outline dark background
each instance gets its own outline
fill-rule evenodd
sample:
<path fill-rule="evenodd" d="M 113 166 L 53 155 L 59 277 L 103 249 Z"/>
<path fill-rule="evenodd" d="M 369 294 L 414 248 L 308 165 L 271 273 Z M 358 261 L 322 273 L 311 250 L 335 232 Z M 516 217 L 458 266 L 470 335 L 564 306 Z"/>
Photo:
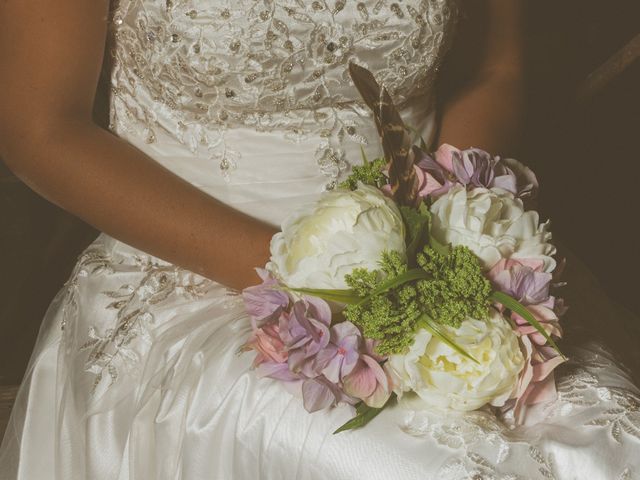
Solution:
<path fill-rule="evenodd" d="M 636 0 L 530 0 L 528 7 L 527 58 L 528 104 L 527 127 L 520 158 L 537 172 L 542 187 L 539 206 L 544 218 L 552 218 L 554 235 L 580 257 L 595 274 L 606 292 L 629 310 L 640 314 L 639 292 L 640 250 L 638 246 L 638 225 L 640 162 L 640 59 L 596 94 L 578 102 L 577 91 L 588 75 L 640 32 L 640 2 Z M 0 384 L 15 384 L 20 381 L 42 318 L 50 301 L 67 278 L 78 254 L 98 233 L 37 196 L 15 178 L 0 163 Z M 96 106 L 96 116 L 105 125 L 106 89 L 103 80 Z"/>

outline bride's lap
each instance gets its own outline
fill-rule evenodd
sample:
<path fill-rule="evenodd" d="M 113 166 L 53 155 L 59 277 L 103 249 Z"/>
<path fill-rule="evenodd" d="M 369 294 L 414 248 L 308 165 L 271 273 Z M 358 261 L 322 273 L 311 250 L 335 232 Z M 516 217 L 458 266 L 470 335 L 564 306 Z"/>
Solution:
<path fill-rule="evenodd" d="M 608 350 L 579 334 L 568 333 L 565 348 L 572 360 L 557 370 L 559 400 L 536 408 L 537 425 L 512 428 L 489 411 L 458 415 L 408 409 L 398 405 L 386 410 L 364 429 L 333 435 L 333 431 L 354 414 L 348 405 L 308 415 L 300 399 L 274 380 L 258 378 L 251 369 L 252 355 L 237 352 L 251 329 L 239 298 L 218 284 L 138 252 L 103 235 L 81 257 L 74 275 L 53 305 L 39 341 L 48 343 L 32 361 L 31 373 L 24 388 L 38 388 L 40 399 L 30 396 L 28 405 L 14 416 L 14 432 L 39 427 L 38 436 L 28 431 L 24 438 L 42 438 L 44 454 L 40 455 L 41 465 L 56 465 L 62 478 L 294 478 L 298 479 L 415 478 L 469 478 L 473 475 L 518 475 L 531 478 L 577 478 L 569 469 L 592 472 L 589 478 L 615 478 L 633 465 L 614 465 L 613 449 L 620 458 L 634 458 L 631 452 L 640 447 L 640 395 Z M 608 320 L 612 312 L 606 305 L 591 305 L 587 311 Z M 571 310 L 571 322 L 579 325 L 581 305 Z M 57 378 L 57 383 L 38 381 L 47 372 Z M 41 395 L 50 395 L 49 408 L 42 409 Z M 56 447 L 66 462 L 56 461 Z M 592 292 L 585 297 L 592 301 L 598 297 Z"/>

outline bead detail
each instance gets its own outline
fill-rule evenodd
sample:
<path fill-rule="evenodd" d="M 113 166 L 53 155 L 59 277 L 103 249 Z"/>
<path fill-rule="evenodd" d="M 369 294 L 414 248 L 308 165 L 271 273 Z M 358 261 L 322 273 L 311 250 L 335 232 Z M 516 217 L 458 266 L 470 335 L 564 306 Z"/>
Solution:
<path fill-rule="evenodd" d="M 225 177 L 236 168 L 240 155 L 230 149 L 220 140 L 225 130 L 240 126 L 281 133 L 285 139 L 296 142 L 316 136 L 318 143 L 316 160 L 321 172 L 329 177 L 328 188 L 350 168 L 343 150 L 345 141 L 362 145 L 376 140 L 357 133 L 359 126 L 372 121 L 348 75 L 348 63 L 354 61 L 368 67 L 389 90 L 400 107 L 432 93 L 436 65 L 445 50 L 451 28 L 446 27 L 455 16 L 449 0 L 361 0 L 353 3 L 342 0 L 240 0 L 232 2 L 228 0 L 194 2 L 190 0 L 120 0 L 113 14 L 112 55 L 117 66 L 112 77 L 112 85 L 119 93 L 113 100 L 111 124 L 117 128 L 139 133 L 145 141 L 154 142 L 159 129 L 188 146 L 194 153 L 204 146 L 207 155 L 218 163 Z M 160 111 L 166 120 L 161 124 L 156 120 Z M 137 100 L 140 94 L 154 102 Z"/>

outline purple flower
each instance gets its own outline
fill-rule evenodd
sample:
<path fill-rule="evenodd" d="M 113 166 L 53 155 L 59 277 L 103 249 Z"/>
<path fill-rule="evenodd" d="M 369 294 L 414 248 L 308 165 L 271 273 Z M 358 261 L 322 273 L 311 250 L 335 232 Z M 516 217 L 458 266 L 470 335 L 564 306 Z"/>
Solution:
<path fill-rule="evenodd" d="M 290 370 L 295 373 L 301 373 L 311 378 L 319 374 L 316 367 L 316 355 L 329 344 L 330 336 L 331 311 L 329 305 L 324 300 L 313 297 L 306 297 L 294 303 L 291 313 L 280 316 L 279 333 L 288 351 L 288 362 Z"/>
<path fill-rule="evenodd" d="M 514 159 L 502 159 L 478 148 L 471 148 L 460 151 L 454 151 L 452 157 L 452 169 L 459 183 L 466 186 L 490 188 L 496 187 L 507 191 L 518 197 L 532 196 L 538 186 L 535 174 L 529 169 Z"/>
<path fill-rule="evenodd" d="M 442 195 L 450 190 L 455 184 L 455 178 L 452 173 L 448 168 L 453 148 L 445 144 L 439 148 L 433 157 L 417 147 L 414 147 L 416 173 L 418 178 L 418 194 L 423 198 L 429 195 L 435 197 Z"/>
<path fill-rule="evenodd" d="M 380 408 L 386 403 L 391 393 L 389 377 L 377 360 L 368 355 L 364 354 L 359 358 L 357 363 L 349 375 L 344 378 L 344 391 L 349 395 L 363 400 L 369 407 Z"/>
<path fill-rule="evenodd" d="M 270 321 L 277 319 L 280 315 L 289 305 L 289 297 L 284 291 L 280 290 L 278 281 L 266 270 L 260 269 L 255 270 L 264 282 L 258 285 L 249 287 L 243 290 L 242 296 L 246 310 L 255 326 L 259 327 Z"/>
<path fill-rule="evenodd" d="M 464 150 L 460 150 L 448 144 L 442 144 L 434 154 L 429 154 L 414 145 L 415 163 L 415 168 L 418 181 L 418 195 L 423 198 L 429 196 L 436 198 L 446 193 L 457 183 L 461 184 L 467 187 L 500 188 L 509 192 L 518 197 L 534 197 L 537 190 L 538 184 L 535 174 L 529 169 L 514 159 L 502 159 L 478 148 L 471 148 Z M 389 185 L 383 187 L 383 191 L 389 191 Z"/>
<path fill-rule="evenodd" d="M 270 361 L 261 363 L 256 368 L 256 372 L 259 377 L 266 377 L 286 382 L 291 382 L 303 379 L 300 375 L 292 373 L 287 362 L 281 363 Z"/>
<path fill-rule="evenodd" d="M 359 346 L 361 342 L 361 334 L 357 327 L 350 322 L 345 321 L 334 325 L 331 329 L 331 333 L 330 342 L 327 347 L 320 351 L 316 358 L 317 366 L 322 368 L 322 373 L 330 382 L 339 383 L 345 375 L 349 374 L 354 368 L 359 357 Z"/>
<path fill-rule="evenodd" d="M 496 160 L 488 153 L 479 149 L 472 148 L 454 153 L 452 162 L 453 170 L 458 180 L 458 182 L 466 186 L 470 185 L 476 187 L 481 187 L 490 188 L 494 180 Z"/>
<path fill-rule="evenodd" d="M 525 305 L 535 305 L 545 303 L 549 298 L 549 288 L 552 278 L 552 274 L 541 271 L 542 267 L 542 262 L 538 260 L 534 259 L 529 260 L 525 259 L 502 259 L 488 272 L 488 276 L 498 291 L 501 291 L 511 296 L 520 302 Z"/>
<path fill-rule="evenodd" d="M 524 198 L 536 198 L 537 192 L 539 186 L 537 178 L 533 171 L 515 159 L 505 158 L 500 161 L 515 175 L 517 188 L 517 197 Z M 501 186 L 496 184 L 495 186 Z"/>
<path fill-rule="evenodd" d="M 345 394 L 338 384 L 333 383 L 321 375 L 317 377 L 305 380 L 302 384 L 302 391 L 304 407 L 307 411 L 312 412 L 336 405 L 339 402 L 343 402 L 355 404 L 358 400 Z"/>

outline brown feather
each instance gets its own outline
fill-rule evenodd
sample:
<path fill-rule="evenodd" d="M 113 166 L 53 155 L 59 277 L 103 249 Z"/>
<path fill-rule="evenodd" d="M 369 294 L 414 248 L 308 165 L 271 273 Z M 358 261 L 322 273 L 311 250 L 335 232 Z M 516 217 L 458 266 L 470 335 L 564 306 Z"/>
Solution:
<path fill-rule="evenodd" d="M 412 140 L 404 123 L 387 90 L 379 85 L 370 71 L 351 62 L 349 66 L 350 75 L 363 100 L 372 111 L 381 140 L 385 157 L 389 164 L 389 175 L 392 194 L 397 203 L 401 205 L 416 206 L 418 198 L 418 181 L 414 166 L 414 155 L 412 147 Z"/>

